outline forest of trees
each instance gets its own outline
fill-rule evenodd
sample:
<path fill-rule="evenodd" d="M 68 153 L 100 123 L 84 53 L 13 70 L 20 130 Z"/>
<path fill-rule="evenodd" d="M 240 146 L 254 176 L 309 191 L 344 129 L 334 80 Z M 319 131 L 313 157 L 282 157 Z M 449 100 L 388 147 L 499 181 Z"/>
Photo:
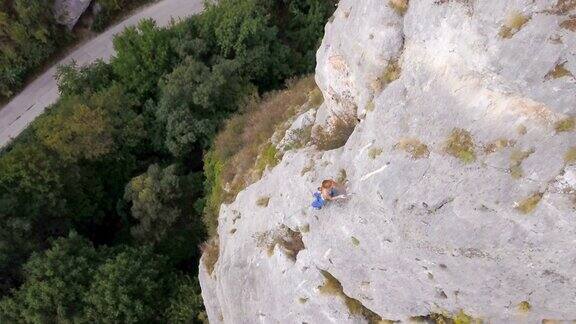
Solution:
<path fill-rule="evenodd" d="M 207 238 L 202 216 L 204 204 L 203 156 L 225 119 L 245 104 L 248 99 L 264 92 L 282 87 L 287 78 L 313 71 L 315 55 L 326 22 L 333 12 L 335 2 L 323 0 L 220 0 L 217 5 L 209 5 L 203 13 L 166 28 L 159 28 L 151 21 L 144 20 L 136 27 L 127 29 L 113 40 L 117 55 L 109 63 L 97 62 L 87 67 L 65 66 L 60 68 L 58 77 L 61 98 L 0 154 L 0 323 L 146 323 L 155 322 L 188 323 L 204 321 L 197 277 L 199 254 L 198 246 Z M 3 79 L 5 57 L 2 53 L 0 68 Z M 7 3 L 27 2 L 16 0 Z"/>

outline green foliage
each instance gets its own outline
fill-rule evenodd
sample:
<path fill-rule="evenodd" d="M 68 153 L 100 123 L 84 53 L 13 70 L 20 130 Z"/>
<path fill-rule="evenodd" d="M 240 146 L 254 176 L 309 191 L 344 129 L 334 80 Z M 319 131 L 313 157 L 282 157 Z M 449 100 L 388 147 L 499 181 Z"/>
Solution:
<path fill-rule="evenodd" d="M 445 151 L 449 154 L 460 159 L 463 163 L 468 164 L 473 162 L 476 160 L 476 156 L 474 148 L 474 144 L 472 136 L 470 132 L 466 130 L 459 128 L 454 128 L 449 136 L 446 141 L 445 146 Z"/>
<path fill-rule="evenodd" d="M 221 175 L 224 164 L 216 155 L 215 151 L 209 151 L 204 157 L 204 165 L 205 183 L 204 183 L 206 194 L 205 203 L 205 207 L 203 215 L 203 222 L 206 227 L 209 236 L 215 236 L 217 232 L 218 220 L 218 215 L 221 204 L 223 200 L 223 189 Z"/>
<path fill-rule="evenodd" d="M 52 12 L 52 1 L 44 0 L 15 0 L 0 2 L 0 98 L 7 98 L 13 95 L 21 86 L 29 74 L 47 60 L 59 47 L 66 43 L 70 36 L 64 29 L 56 24 Z"/>
<path fill-rule="evenodd" d="M 98 60 L 84 67 L 78 67 L 75 62 L 73 62 L 67 65 L 58 66 L 57 73 L 58 86 L 59 90 L 62 95 L 79 95 L 91 92 L 96 92 L 106 89 L 112 82 L 114 77 L 111 65 L 101 60 Z"/>
<path fill-rule="evenodd" d="M 158 28 L 152 19 L 148 19 L 140 22 L 137 27 L 127 27 L 122 34 L 115 37 L 113 42 L 116 55 L 111 62 L 113 70 L 115 74 L 128 91 L 135 94 L 141 99 L 152 97 L 156 94 L 158 81 L 164 74 L 168 73 L 175 62 L 176 56 L 170 44 L 171 30 L 164 28 Z"/>
<path fill-rule="evenodd" d="M 88 323 L 92 322 L 109 323 L 165 322 L 169 318 L 175 322 L 194 321 L 202 312 L 202 305 L 197 283 L 171 270 L 166 258 L 153 253 L 149 247 L 112 249 L 106 248 L 95 249 L 89 241 L 72 232 L 68 237 L 55 240 L 51 248 L 43 253 L 35 253 L 24 266 L 26 282 L 10 296 L 0 300 L 0 322 L 51 323 Z"/>
<path fill-rule="evenodd" d="M 183 221 L 185 217 L 184 213 L 192 208 L 186 208 L 186 204 L 190 204 L 187 198 L 193 197 L 201 188 L 193 188 L 191 181 L 186 177 L 179 174 L 177 165 L 172 165 L 163 169 L 156 164 L 154 164 L 149 167 L 147 172 L 139 176 L 132 179 L 126 187 L 124 198 L 132 203 L 131 214 L 139 223 L 131 228 L 131 232 L 139 241 L 151 243 L 156 243 L 165 239 L 167 234 L 177 225 L 182 225 Z M 196 185 L 200 182 L 196 180 Z"/>
<path fill-rule="evenodd" d="M 270 5 L 268 1 L 256 0 L 224 0 L 214 4 L 209 4 L 200 18 L 200 32 L 201 38 L 208 42 L 214 49 L 215 54 L 228 59 L 236 59 L 241 67 L 241 73 L 262 88 L 267 88 L 278 86 L 280 81 L 289 75 L 290 69 L 288 65 L 289 51 L 288 47 L 281 43 L 277 35 L 279 29 L 270 22 Z"/>
<path fill-rule="evenodd" d="M 272 144 L 267 144 L 262 151 L 258 157 L 257 162 L 256 160 L 255 170 L 259 176 L 262 176 L 264 172 L 267 168 L 272 168 L 280 162 L 280 158 L 278 156 L 278 151 L 276 147 Z"/>
<path fill-rule="evenodd" d="M 179 280 L 176 288 L 170 301 L 170 305 L 166 311 L 166 318 L 169 323 L 208 323 L 206 315 L 203 309 L 203 301 L 200 292 L 200 287 L 196 279 L 193 280 L 187 277 L 186 277 Z"/>
<path fill-rule="evenodd" d="M 101 255 L 98 254 L 89 241 L 73 233 L 66 239 L 62 238 L 55 241 L 51 249 L 41 254 L 33 254 L 24 267 L 26 280 L 23 286 L 15 292 L 12 298 L 6 298 L 0 302 L 0 322 L 53 323 L 77 320 L 81 317 L 85 303 L 83 299 L 85 292 L 89 286 L 96 267 L 101 261 Z"/>
<path fill-rule="evenodd" d="M 160 320 L 161 310 L 165 309 L 167 300 L 161 297 L 169 295 L 172 285 L 171 280 L 176 279 L 166 275 L 168 269 L 166 259 L 154 254 L 147 248 L 128 248 L 107 260 L 97 269 L 85 299 L 86 305 L 85 315 L 90 322 L 117 323 L 128 323 L 151 322 Z"/>
<path fill-rule="evenodd" d="M 167 75 L 161 87 L 161 98 L 156 114 L 158 121 L 165 125 L 165 145 L 175 157 L 184 157 L 200 149 L 207 147 L 214 136 L 219 122 L 232 110 L 236 108 L 239 101 L 247 92 L 247 84 L 240 80 L 237 73 L 239 66 L 237 61 L 222 60 L 210 68 L 203 63 L 189 57 L 171 73 Z"/>

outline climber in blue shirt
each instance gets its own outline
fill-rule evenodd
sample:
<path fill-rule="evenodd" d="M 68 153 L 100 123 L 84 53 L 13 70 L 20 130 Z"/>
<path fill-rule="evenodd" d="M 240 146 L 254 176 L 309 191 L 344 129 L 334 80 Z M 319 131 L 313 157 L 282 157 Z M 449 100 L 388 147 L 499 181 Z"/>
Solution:
<path fill-rule="evenodd" d="M 316 209 L 321 209 L 326 203 L 328 201 L 332 200 L 338 196 L 337 186 L 337 182 L 331 179 L 323 181 L 321 187 L 319 187 L 317 192 L 314 193 L 314 200 L 312 203 L 312 207 Z"/>

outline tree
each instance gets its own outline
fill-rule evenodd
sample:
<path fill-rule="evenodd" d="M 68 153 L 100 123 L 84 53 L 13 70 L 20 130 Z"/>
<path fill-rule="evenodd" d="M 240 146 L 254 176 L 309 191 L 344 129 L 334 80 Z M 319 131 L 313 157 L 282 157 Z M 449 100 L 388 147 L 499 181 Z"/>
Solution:
<path fill-rule="evenodd" d="M 137 27 L 127 27 L 124 32 L 115 37 L 113 42 L 116 55 L 111 62 L 115 74 L 129 92 L 136 94 L 139 99 L 146 99 L 152 97 L 156 94 L 158 81 L 164 74 L 168 73 L 174 64 L 177 58 L 171 46 L 171 31 L 168 29 L 156 27 L 155 22 L 151 19 L 141 21 Z"/>
<path fill-rule="evenodd" d="M 131 230 L 132 234 L 139 240 L 143 242 L 147 242 L 156 243 L 164 239 L 167 233 L 179 220 L 182 216 L 184 211 L 182 209 L 184 206 L 183 198 L 187 196 L 182 179 L 177 173 L 175 164 L 162 170 L 157 164 L 153 164 L 148 169 L 146 173 L 132 179 L 127 186 L 124 197 L 126 200 L 132 203 L 131 212 L 132 216 L 139 221 Z"/>
<path fill-rule="evenodd" d="M 166 146 L 173 155 L 177 157 L 189 156 L 195 151 L 199 151 L 203 148 L 207 147 L 214 135 L 220 121 L 236 108 L 239 101 L 248 91 L 248 85 L 239 75 L 239 62 L 231 60 L 222 60 L 218 62 L 211 68 L 189 56 L 183 64 L 175 68 L 173 72 L 166 76 L 166 80 L 161 84 L 161 97 L 157 113 L 157 117 L 160 122 L 165 124 L 166 138 Z"/>
<path fill-rule="evenodd" d="M 67 65 L 58 66 L 57 71 L 58 88 L 62 95 L 78 95 L 97 92 L 109 87 L 113 80 L 113 71 L 111 65 L 101 60 L 98 60 L 88 65 L 81 67 L 77 66 L 76 62 L 73 62 Z"/>
<path fill-rule="evenodd" d="M 93 278 L 92 283 L 84 301 L 87 305 L 85 314 L 87 321 L 103 323 L 140 323 L 161 322 L 169 295 L 173 288 L 174 277 L 168 270 L 165 258 L 152 253 L 150 248 L 144 247 L 142 248 L 126 248 L 111 258 L 106 260 L 97 270 Z"/>
<path fill-rule="evenodd" d="M 14 294 L 11 298 L 6 298 L 0 302 L 0 322 L 53 323 L 62 323 L 75 321 L 80 319 L 85 305 L 84 296 L 89 287 L 97 265 L 101 262 L 101 255 L 94 248 L 90 242 L 72 232 L 68 237 L 55 240 L 51 248 L 43 253 L 34 253 L 24 267 L 26 281 Z"/>
<path fill-rule="evenodd" d="M 199 20 L 199 30 L 202 39 L 211 43 L 211 47 L 216 48 L 213 54 L 229 59 L 237 60 L 241 69 L 241 75 L 253 82 L 261 89 L 269 89 L 279 86 L 282 80 L 291 73 L 289 65 L 289 48 L 283 44 L 277 36 L 279 29 L 270 22 L 270 2 L 261 0 L 223 0 L 208 5 Z"/>
<path fill-rule="evenodd" d="M 200 287 L 197 278 L 193 279 L 186 276 L 180 276 L 177 281 L 176 288 L 170 299 L 170 302 L 165 316 L 169 323 L 188 323 L 208 324 L 207 316 L 204 311 L 203 301 L 201 295 Z"/>
<path fill-rule="evenodd" d="M 96 159 L 111 152 L 113 149 L 112 127 L 107 113 L 101 109 L 93 109 L 78 101 L 62 105 L 62 108 L 55 113 L 47 115 L 38 125 L 36 129 L 38 135 L 46 146 L 57 152 L 59 156 L 68 161 L 76 161 L 80 159 L 86 159 L 91 160 Z"/>

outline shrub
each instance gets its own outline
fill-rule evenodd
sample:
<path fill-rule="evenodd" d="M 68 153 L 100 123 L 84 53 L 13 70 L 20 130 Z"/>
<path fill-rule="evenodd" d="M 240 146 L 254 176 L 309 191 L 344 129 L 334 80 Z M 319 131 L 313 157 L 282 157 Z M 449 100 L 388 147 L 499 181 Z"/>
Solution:
<path fill-rule="evenodd" d="M 531 310 L 531 306 L 529 302 L 527 301 L 523 301 L 519 303 L 517 307 L 520 312 L 526 313 L 530 311 Z"/>
<path fill-rule="evenodd" d="M 269 203 L 270 199 L 270 197 L 268 196 L 262 196 L 257 199 L 256 204 L 261 207 L 267 207 Z"/>
<path fill-rule="evenodd" d="M 353 116 L 345 115 L 343 117 L 337 116 L 329 126 L 319 126 L 313 134 L 313 142 L 317 149 L 324 151 L 336 149 L 344 146 L 353 132 L 358 121 Z"/>
<path fill-rule="evenodd" d="M 258 157 L 256 161 L 255 170 L 258 178 L 260 178 L 268 167 L 272 168 L 277 165 L 281 161 L 278 155 L 279 153 L 277 149 L 273 144 L 270 143 L 265 145 Z"/>
<path fill-rule="evenodd" d="M 429 150 L 427 146 L 415 138 L 402 138 L 399 142 L 394 145 L 394 149 L 399 149 L 411 155 L 412 158 L 415 159 L 425 158 L 429 157 Z"/>
<path fill-rule="evenodd" d="M 375 159 L 380 155 L 381 155 L 383 151 L 382 148 L 371 148 L 368 153 L 368 155 L 371 159 Z"/>
<path fill-rule="evenodd" d="M 316 88 L 309 93 L 309 98 L 310 102 L 313 107 L 319 107 L 324 101 L 323 95 L 319 88 Z"/>
<path fill-rule="evenodd" d="M 514 36 L 518 31 L 522 29 L 525 24 L 530 20 L 530 16 L 526 16 L 519 12 L 516 11 L 509 14 L 504 24 L 500 29 L 499 36 L 503 38 L 510 38 Z"/>
<path fill-rule="evenodd" d="M 476 158 L 474 150 L 474 145 L 471 133 L 463 129 L 458 128 L 454 128 L 446 141 L 445 146 L 445 151 L 449 154 L 460 159 L 464 163 L 469 163 L 474 162 Z"/>
<path fill-rule="evenodd" d="M 558 64 L 554 67 L 554 69 L 547 73 L 548 74 L 544 77 L 547 79 L 556 79 L 564 77 L 574 77 L 572 73 L 565 67 L 566 62 L 562 62 L 564 63 Z"/>
<path fill-rule="evenodd" d="M 520 202 L 516 208 L 517 210 L 523 214 L 527 214 L 531 213 L 535 209 L 542 198 L 543 194 L 539 192 L 537 192 L 526 198 Z"/>
<path fill-rule="evenodd" d="M 576 147 L 570 147 L 565 154 L 564 159 L 565 163 L 568 164 L 572 164 L 576 162 Z"/>
<path fill-rule="evenodd" d="M 201 249 L 203 256 L 203 262 L 208 274 L 212 275 L 213 271 L 214 271 L 215 265 L 218 260 L 219 256 L 219 241 L 217 237 L 212 237 L 201 245 Z"/>
<path fill-rule="evenodd" d="M 375 108 L 375 104 L 373 100 L 370 100 L 372 101 L 368 102 L 365 108 L 366 111 L 368 112 L 372 112 Z"/>
<path fill-rule="evenodd" d="M 408 0 L 389 0 L 389 4 L 392 9 L 397 13 L 400 15 L 404 15 L 408 8 Z"/>
<path fill-rule="evenodd" d="M 401 74 L 401 68 L 397 59 L 391 59 L 388 63 L 381 76 L 380 76 L 372 83 L 372 87 L 374 91 L 378 93 L 384 89 L 386 85 L 399 78 Z"/>
<path fill-rule="evenodd" d="M 510 173 L 513 178 L 518 179 L 522 177 L 523 173 L 521 165 L 524 160 L 534 153 L 534 149 L 530 149 L 525 151 L 519 150 L 513 150 L 510 157 L 510 170 L 509 168 Z"/>
<path fill-rule="evenodd" d="M 522 177 L 522 162 L 528 158 L 533 152 L 534 154 L 534 149 L 530 149 L 525 151 L 517 150 L 513 150 L 511 155 L 510 153 L 510 174 L 513 178 L 517 179 Z"/>
<path fill-rule="evenodd" d="M 576 124 L 576 118 L 574 117 L 567 117 L 555 123 L 555 129 L 557 133 L 574 131 Z"/>

